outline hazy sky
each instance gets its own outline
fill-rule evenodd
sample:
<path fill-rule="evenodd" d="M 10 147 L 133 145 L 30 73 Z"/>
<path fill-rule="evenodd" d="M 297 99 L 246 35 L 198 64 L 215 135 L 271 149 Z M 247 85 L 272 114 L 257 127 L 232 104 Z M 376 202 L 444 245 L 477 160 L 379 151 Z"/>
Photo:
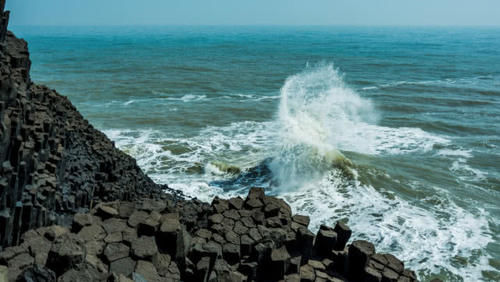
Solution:
<path fill-rule="evenodd" d="M 500 26 L 500 0 L 299 0 L 146 0 L 7 0 L 7 8 L 12 11 L 11 25 L 208 25 L 495 25 Z"/>

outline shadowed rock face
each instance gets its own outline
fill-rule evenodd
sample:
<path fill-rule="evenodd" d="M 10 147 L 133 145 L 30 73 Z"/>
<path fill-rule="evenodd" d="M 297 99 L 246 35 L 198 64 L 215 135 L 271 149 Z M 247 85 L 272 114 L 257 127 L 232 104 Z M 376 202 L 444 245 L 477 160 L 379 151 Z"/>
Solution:
<path fill-rule="evenodd" d="M 140 197 L 173 198 L 161 193 L 162 187 L 156 184 L 140 170 L 134 159 L 115 148 L 113 143 L 102 133 L 94 129 L 78 112 L 67 98 L 44 86 L 32 84 L 29 74 L 31 64 L 26 42 L 7 31 L 9 12 L 3 12 L 5 1 L 1 0 L 0 5 L 0 171 L 0 248 L 18 244 L 21 234 L 30 229 L 56 223 L 63 224 L 71 224 L 71 216 L 78 211 L 84 211 L 101 201 L 126 200 Z"/>
<path fill-rule="evenodd" d="M 373 244 L 365 241 L 355 241 L 347 245 L 352 232 L 345 224 L 338 223 L 334 228 L 322 225 L 316 236 L 308 229 L 309 217 L 301 215 L 293 215 L 286 201 L 265 195 L 262 188 L 251 188 L 247 198 L 215 199 L 210 205 L 196 200 L 185 200 L 165 186 L 155 184 L 140 169 L 133 158 L 116 149 L 113 143 L 84 119 L 67 98 L 46 87 L 32 83 L 29 76 L 30 64 L 27 43 L 7 31 L 9 13 L 4 11 L 5 0 L 0 1 L 0 281 L 133 281 L 276 281 L 416 281 L 415 273 L 404 268 L 404 264 L 390 254 L 376 254 Z"/>

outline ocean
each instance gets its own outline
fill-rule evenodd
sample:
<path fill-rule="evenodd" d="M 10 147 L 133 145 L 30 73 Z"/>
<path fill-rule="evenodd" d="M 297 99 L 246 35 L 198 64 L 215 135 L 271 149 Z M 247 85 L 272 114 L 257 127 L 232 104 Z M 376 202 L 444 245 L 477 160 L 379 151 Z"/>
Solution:
<path fill-rule="evenodd" d="M 208 202 L 215 196 L 226 197 L 245 195 L 251 186 L 259 186 L 289 202 L 295 212 L 310 216 L 313 232 L 321 225 L 343 220 L 353 229 L 355 239 L 365 239 L 374 243 L 378 252 L 392 252 L 425 281 L 438 277 L 446 281 L 500 281 L 500 28 L 325 27 L 207 26 L 169 26 L 158 27 L 11 27 L 14 32 L 28 41 L 32 60 L 32 80 L 46 85 L 69 97 L 84 117 L 109 136 L 119 148 L 136 158 L 140 167 L 156 181 Z"/>

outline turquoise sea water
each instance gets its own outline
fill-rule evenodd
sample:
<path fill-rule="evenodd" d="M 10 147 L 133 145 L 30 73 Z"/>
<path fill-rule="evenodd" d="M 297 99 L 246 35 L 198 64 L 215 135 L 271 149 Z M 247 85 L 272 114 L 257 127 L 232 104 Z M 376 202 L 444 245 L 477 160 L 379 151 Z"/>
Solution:
<path fill-rule="evenodd" d="M 395 253 L 425 281 L 437 276 L 447 281 L 500 281 L 500 48 L 500 28 L 244 27 L 167 27 L 61 28 L 13 27 L 14 32 L 29 41 L 32 61 L 32 80 L 49 86 L 68 96 L 84 116 L 116 142 L 117 146 L 137 159 L 141 167 L 157 181 L 207 201 L 216 195 L 229 196 L 245 193 L 250 185 L 265 186 L 268 191 L 286 199 L 296 212 L 311 215 L 313 228 L 340 220 L 347 221 L 356 237 L 373 241 L 378 251 Z"/>

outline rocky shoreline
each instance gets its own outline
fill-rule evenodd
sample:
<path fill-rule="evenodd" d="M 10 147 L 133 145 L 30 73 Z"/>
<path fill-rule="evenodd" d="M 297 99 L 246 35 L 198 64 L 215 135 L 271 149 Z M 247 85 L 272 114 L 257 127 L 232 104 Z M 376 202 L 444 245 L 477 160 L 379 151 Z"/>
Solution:
<path fill-rule="evenodd" d="M 289 205 L 281 199 L 265 195 L 262 188 L 251 188 L 247 198 L 216 199 L 210 204 L 187 198 L 167 186 L 155 184 L 138 166 L 133 158 L 118 150 L 110 140 L 82 117 L 68 99 L 50 88 L 32 83 L 29 75 L 31 63 L 26 42 L 7 30 L 9 12 L 4 10 L 6 0 L 0 0 L 0 265 L 0 281 L 269 281 L 416 281 L 415 272 L 405 269 L 404 263 L 389 254 L 376 254 L 373 244 L 365 241 L 354 241 L 347 245 L 352 231 L 340 221 L 334 227 L 322 226 L 315 236 L 308 228 L 309 217 L 301 215 L 293 215 Z"/>

